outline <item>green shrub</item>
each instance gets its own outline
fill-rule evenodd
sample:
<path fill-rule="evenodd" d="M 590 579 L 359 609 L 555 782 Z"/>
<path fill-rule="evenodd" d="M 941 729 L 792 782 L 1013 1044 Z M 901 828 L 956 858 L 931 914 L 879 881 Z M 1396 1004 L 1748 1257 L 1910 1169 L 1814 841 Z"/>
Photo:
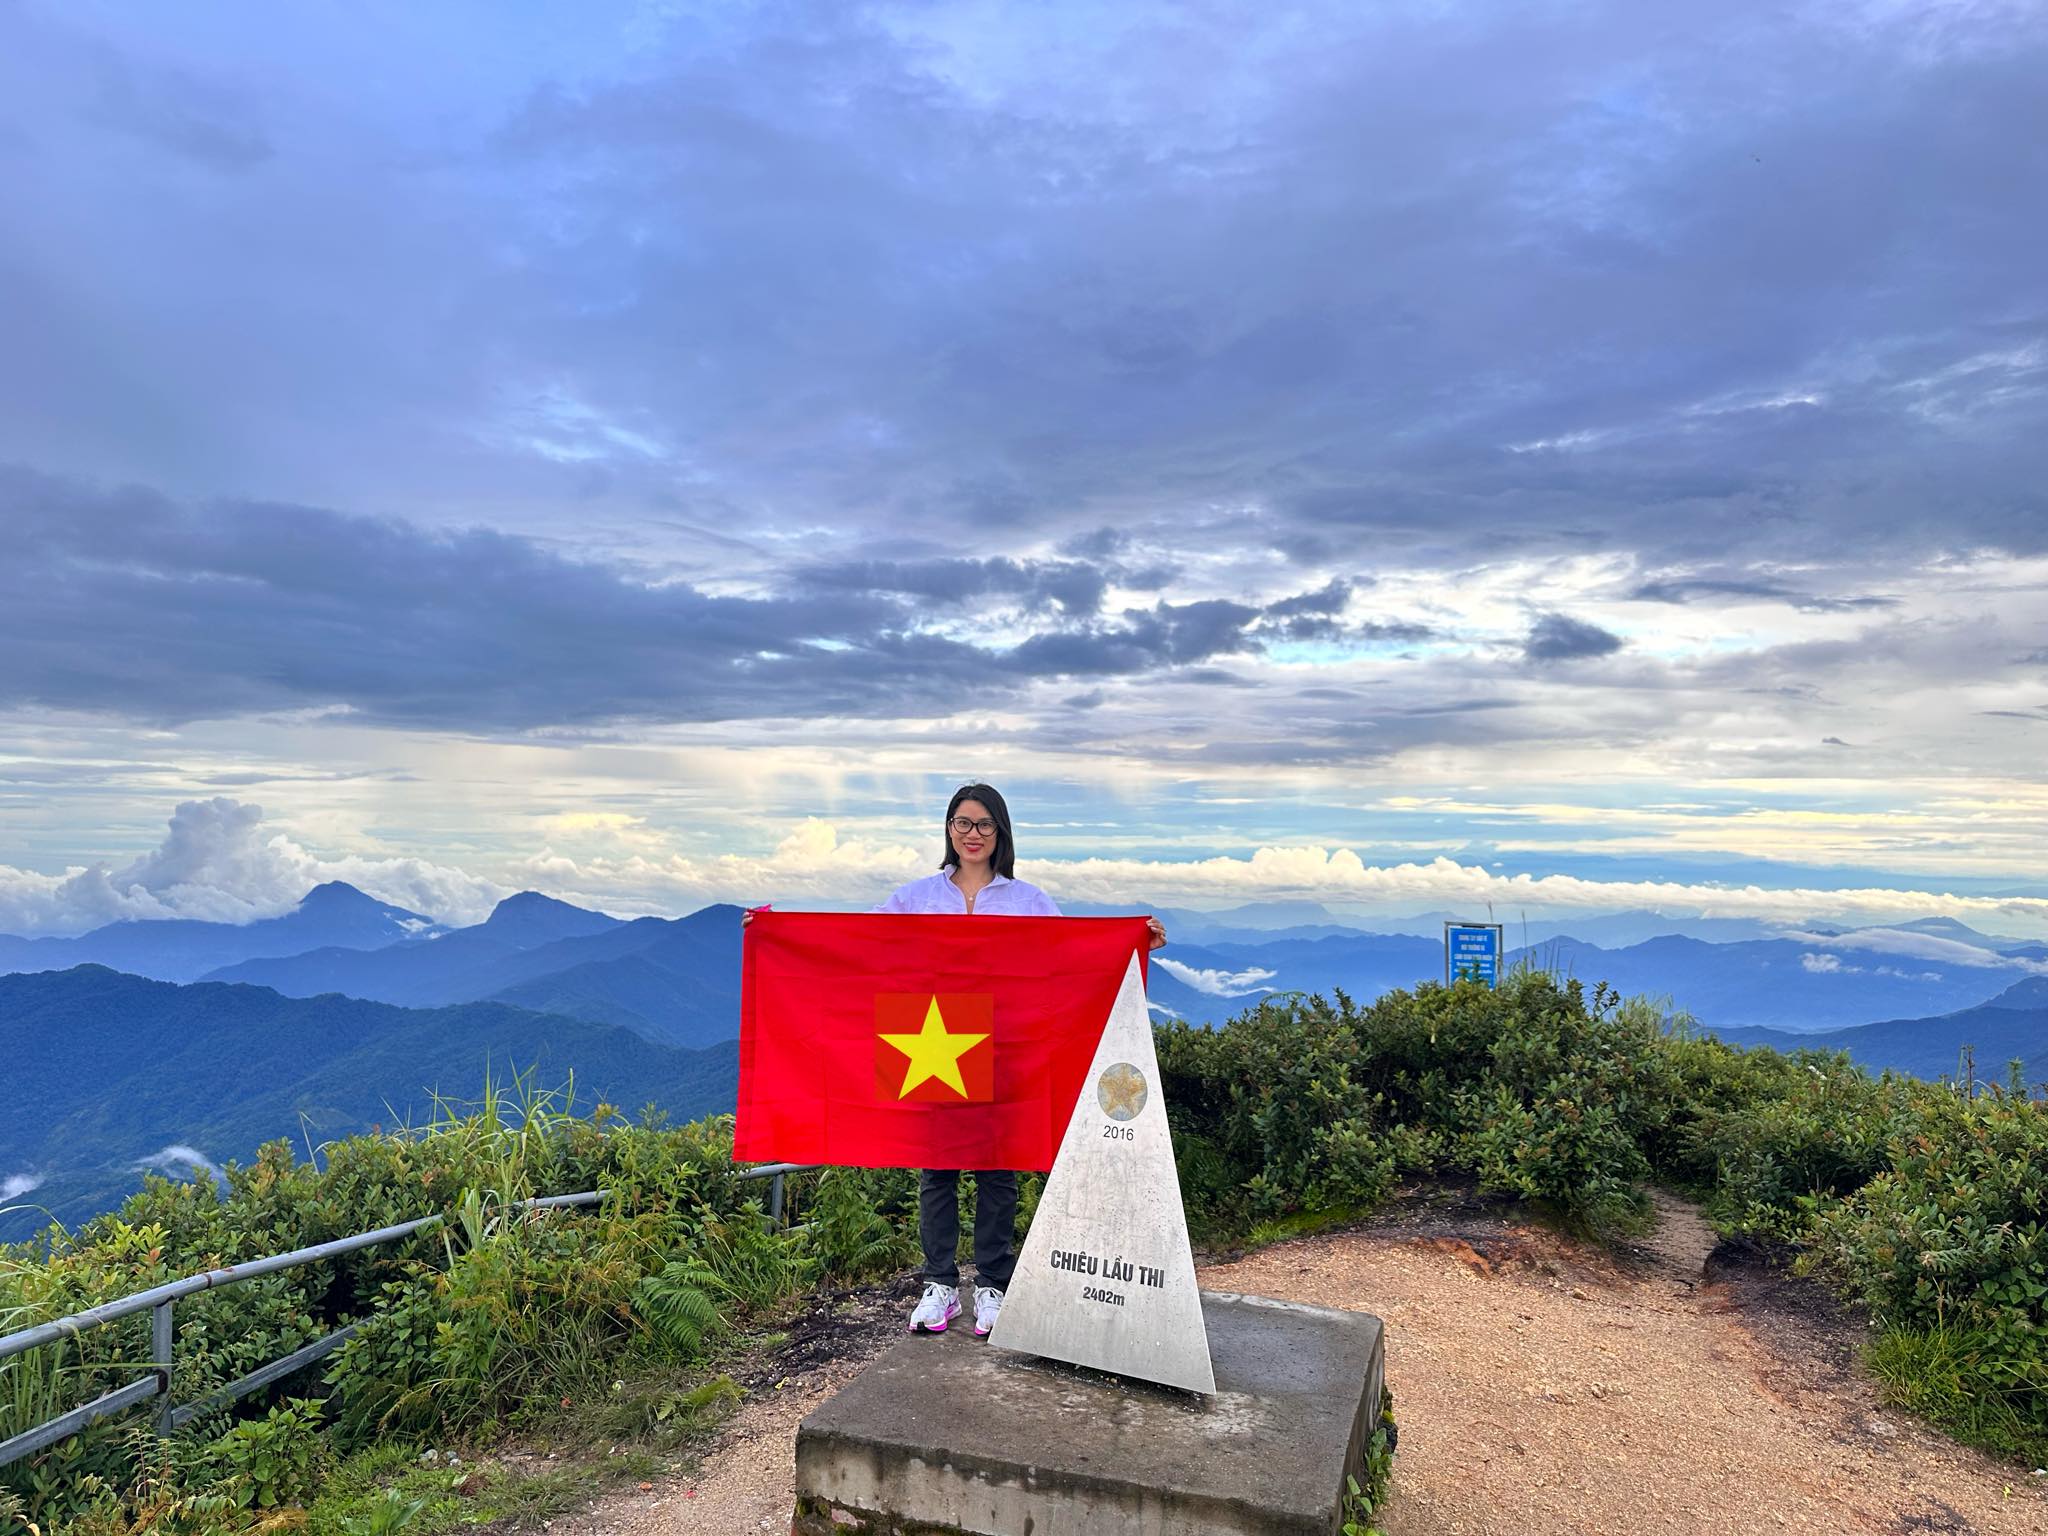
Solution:
<path fill-rule="evenodd" d="M 303 1164 L 282 1141 L 228 1171 L 224 1189 L 152 1178 L 119 1212 L 0 1251 L 0 1330 L 27 1326 L 198 1271 L 441 1212 L 448 1221 L 396 1242 L 192 1296 L 177 1303 L 176 1399 L 188 1402 L 348 1322 L 359 1330 L 341 1350 L 300 1378 L 328 1400 L 326 1438 L 345 1451 L 384 1434 L 482 1426 L 588 1394 L 629 1357 L 676 1354 L 641 1308 L 645 1279 L 685 1264 L 720 1314 L 741 1315 L 774 1307 L 798 1286 L 807 1254 L 794 1236 L 766 1233 L 753 1186 L 733 1178 L 728 1116 L 690 1126 L 626 1125 L 606 1106 L 583 1118 L 520 1081 L 467 1108 L 446 1104 L 427 1127 L 336 1142 Z M 43 1525 L 183 1519 L 181 1501 L 219 1499 L 218 1489 L 249 1488 L 251 1509 L 284 1485 L 252 1462 L 293 1420 L 266 1416 L 272 1404 L 261 1394 L 206 1417 L 207 1437 L 181 1436 L 162 1452 L 138 1414 L 107 1421 L 0 1471 L 0 1485 Z M 150 1362 L 149 1317 L 139 1315 L 0 1363 L 0 1439 L 130 1380 Z M 522 1199 L 598 1186 L 612 1192 L 602 1209 L 524 1213 Z"/>
<path fill-rule="evenodd" d="M 1725 1232 L 1788 1242 L 1801 1241 L 1815 1216 L 1888 1166 L 1893 1128 L 1929 1090 L 1927 1085 L 1895 1077 L 1873 1080 L 1841 1054 L 1738 1052 L 1711 1040 L 1677 1047 L 1688 1072 L 1673 1135 L 1658 1150 L 1661 1167 L 1676 1181 L 1701 1192 L 1711 1216 Z"/>
<path fill-rule="evenodd" d="M 514 1222 L 456 1258 L 438 1284 L 444 1311 L 435 1340 L 433 1395 L 439 1420 L 465 1430 L 565 1395 L 584 1396 L 607 1375 L 609 1361 L 623 1349 L 636 1329 L 630 1303 L 647 1266 L 646 1255 L 605 1229 L 603 1220 L 553 1212 L 540 1220 Z"/>
<path fill-rule="evenodd" d="M 438 1276 L 423 1270 L 408 1277 L 385 1282 L 373 1310 L 330 1361 L 325 1380 L 335 1397 L 334 1434 L 344 1451 L 360 1447 L 385 1434 L 424 1430 L 434 1423 L 437 1411 L 430 1394 L 434 1373 L 434 1349 L 441 1313 Z"/>
<path fill-rule="evenodd" d="M 1438 1161 L 1470 1172 L 1487 1189 L 1546 1204 L 1600 1235 L 1628 1230 L 1645 1217 L 1641 1182 L 1654 1174 L 1699 1193 L 1719 1229 L 1812 1249 L 1806 1263 L 1886 1325 L 1875 1363 L 1895 1378 L 1894 1395 L 1980 1442 L 2008 1449 L 2039 1445 L 2048 1407 L 2048 1105 L 2013 1090 L 1972 1098 L 1945 1086 L 1892 1075 L 1874 1079 L 1840 1055 L 1735 1049 L 1702 1035 L 1652 1002 L 1525 971 L 1491 991 L 1472 982 L 1391 992 L 1361 1011 L 1345 997 L 1266 1001 L 1218 1031 L 1163 1026 L 1156 1035 L 1190 1221 L 1214 1235 L 1269 1237 L 1312 1228 L 1328 1213 L 1372 1205 L 1404 1170 Z M 1903 1362 L 1926 1366 L 1918 1387 Z"/>
<path fill-rule="evenodd" d="M 2015 1350 L 2048 1352 L 2048 1115 L 2039 1101 L 2016 1099 L 1999 1092 L 1973 1099 L 1939 1090 L 1920 1094 L 1915 1114 L 1892 1119 L 1888 1166 L 1821 1218 L 1814 1236 L 1818 1263 L 1851 1287 L 1880 1317 L 1909 1326 L 1948 1325 L 1981 1332 Z"/>
<path fill-rule="evenodd" d="M 1199 1224 L 1226 1229 L 1303 1210 L 1366 1209 L 1385 1197 L 1401 1170 L 1425 1165 L 1433 1145 L 1429 1136 L 1390 1123 L 1385 1101 L 1365 1080 L 1372 1060 L 1360 1041 L 1358 1012 L 1341 993 L 1333 1002 L 1320 997 L 1261 1005 L 1217 1031 L 1176 1024 L 1157 1030 L 1162 1085 L 1170 1111 L 1185 1203 Z"/>
<path fill-rule="evenodd" d="M 736 1320 L 769 1314 L 794 1296 L 804 1283 L 804 1252 L 801 1240 L 782 1230 L 771 1227 L 759 1205 L 750 1204 L 725 1217 L 707 1207 L 698 1207 L 682 1263 L 726 1315 Z"/>
<path fill-rule="evenodd" d="M 321 1406 L 316 1400 L 294 1399 L 272 1408 L 263 1418 L 243 1421 L 212 1444 L 218 1460 L 227 1470 L 233 1498 L 240 1507 L 270 1509 L 302 1499 L 313 1486 L 325 1450 L 319 1434 Z"/>
<path fill-rule="evenodd" d="M 1523 971 L 1491 993 L 1469 981 L 1448 989 L 1425 989 L 1417 1003 L 1442 1012 L 1445 1032 L 1470 1038 L 1475 1025 L 1485 1033 L 1470 1041 L 1476 1062 L 1451 1055 L 1446 1066 L 1422 1074 L 1422 1106 L 1442 1115 L 1441 1096 L 1448 1088 L 1453 1159 L 1474 1173 L 1485 1188 L 1551 1204 L 1584 1228 L 1606 1232 L 1634 1226 L 1643 1208 L 1636 1186 L 1651 1170 L 1641 1145 L 1667 1124 L 1678 1087 L 1660 1012 L 1640 1001 L 1625 1003 L 1602 986 L 1589 1001 L 1580 983 Z M 1457 1082 L 1459 1065 L 1470 1065 L 1464 1083 Z"/>
<path fill-rule="evenodd" d="M 824 1171 L 804 1211 L 803 1249 L 814 1275 L 845 1284 L 899 1269 L 917 1256 L 915 1229 L 917 1198 L 916 1174 L 912 1171 L 837 1168 Z"/>
<path fill-rule="evenodd" d="M 1678 1079 L 1659 1011 L 1599 990 L 1590 1002 L 1579 984 L 1521 972 L 1493 991 L 1473 981 L 1392 992 L 1362 1012 L 1345 996 L 1264 1003 L 1218 1031 L 1166 1026 L 1157 1035 L 1186 1201 L 1198 1221 L 1228 1231 L 1300 1211 L 1369 1208 L 1383 1198 L 1401 1174 L 1447 1159 L 1495 1191 L 1550 1202 L 1586 1226 L 1625 1225 L 1642 1206 L 1634 1187 L 1651 1169 L 1640 1144 L 1667 1123 Z"/>

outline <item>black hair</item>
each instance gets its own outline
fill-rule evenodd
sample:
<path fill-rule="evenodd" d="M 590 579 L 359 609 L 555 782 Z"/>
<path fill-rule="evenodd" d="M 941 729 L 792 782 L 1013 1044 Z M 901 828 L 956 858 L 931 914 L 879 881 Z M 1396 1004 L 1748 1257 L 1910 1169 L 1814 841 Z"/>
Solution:
<path fill-rule="evenodd" d="M 991 857 L 991 866 L 994 872 L 1006 878 L 1014 878 L 1014 839 L 1007 805 L 1000 793 L 986 783 L 975 783 L 962 786 L 954 792 L 949 802 L 942 825 L 944 852 L 942 868 L 956 868 L 960 859 L 952 841 L 950 823 L 959 805 L 968 800 L 977 801 L 986 808 L 996 827 L 995 844 Z"/>

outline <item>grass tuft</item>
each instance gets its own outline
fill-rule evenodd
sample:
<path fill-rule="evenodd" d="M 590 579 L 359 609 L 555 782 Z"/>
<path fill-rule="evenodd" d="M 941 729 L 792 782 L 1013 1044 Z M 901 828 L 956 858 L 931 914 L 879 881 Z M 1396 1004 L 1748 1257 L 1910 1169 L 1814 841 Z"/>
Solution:
<path fill-rule="evenodd" d="M 2026 1460 L 2035 1466 L 2048 1466 L 2048 1357 L 2021 1358 L 2002 1348 L 1993 1336 L 1939 1326 L 1925 1329 L 1890 1327 L 1881 1331 L 1866 1355 L 1884 1401 L 1925 1417 L 1961 1441 L 2004 1457 Z"/>

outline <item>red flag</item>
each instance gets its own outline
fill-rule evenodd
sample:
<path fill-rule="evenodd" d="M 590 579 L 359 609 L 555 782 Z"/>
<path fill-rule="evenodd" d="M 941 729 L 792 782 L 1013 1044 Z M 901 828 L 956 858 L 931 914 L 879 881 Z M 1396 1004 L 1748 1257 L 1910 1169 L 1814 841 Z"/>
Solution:
<path fill-rule="evenodd" d="M 1133 952 L 1147 956 L 1146 919 L 799 913 L 758 910 L 745 934 L 739 1092 L 733 1156 L 741 1161 L 788 1161 L 847 1166 L 1049 1170 Z"/>

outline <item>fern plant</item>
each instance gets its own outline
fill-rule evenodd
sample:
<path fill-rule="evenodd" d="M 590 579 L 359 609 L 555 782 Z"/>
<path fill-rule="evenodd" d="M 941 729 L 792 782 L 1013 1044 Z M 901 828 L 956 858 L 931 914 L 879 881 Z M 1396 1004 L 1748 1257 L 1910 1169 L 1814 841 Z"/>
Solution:
<path fill-rule="evenodd" d="M 725 1320 L 705 1287 L 707 1272 L 701 1261 L 690 1259 L 671 1260 L 662 1270 L 644 1277 L 634 1289 L 634 1309 L 656 1339 L 682 1359 L 697 1356 L 706 1337 L 725 1327 Z"/>

